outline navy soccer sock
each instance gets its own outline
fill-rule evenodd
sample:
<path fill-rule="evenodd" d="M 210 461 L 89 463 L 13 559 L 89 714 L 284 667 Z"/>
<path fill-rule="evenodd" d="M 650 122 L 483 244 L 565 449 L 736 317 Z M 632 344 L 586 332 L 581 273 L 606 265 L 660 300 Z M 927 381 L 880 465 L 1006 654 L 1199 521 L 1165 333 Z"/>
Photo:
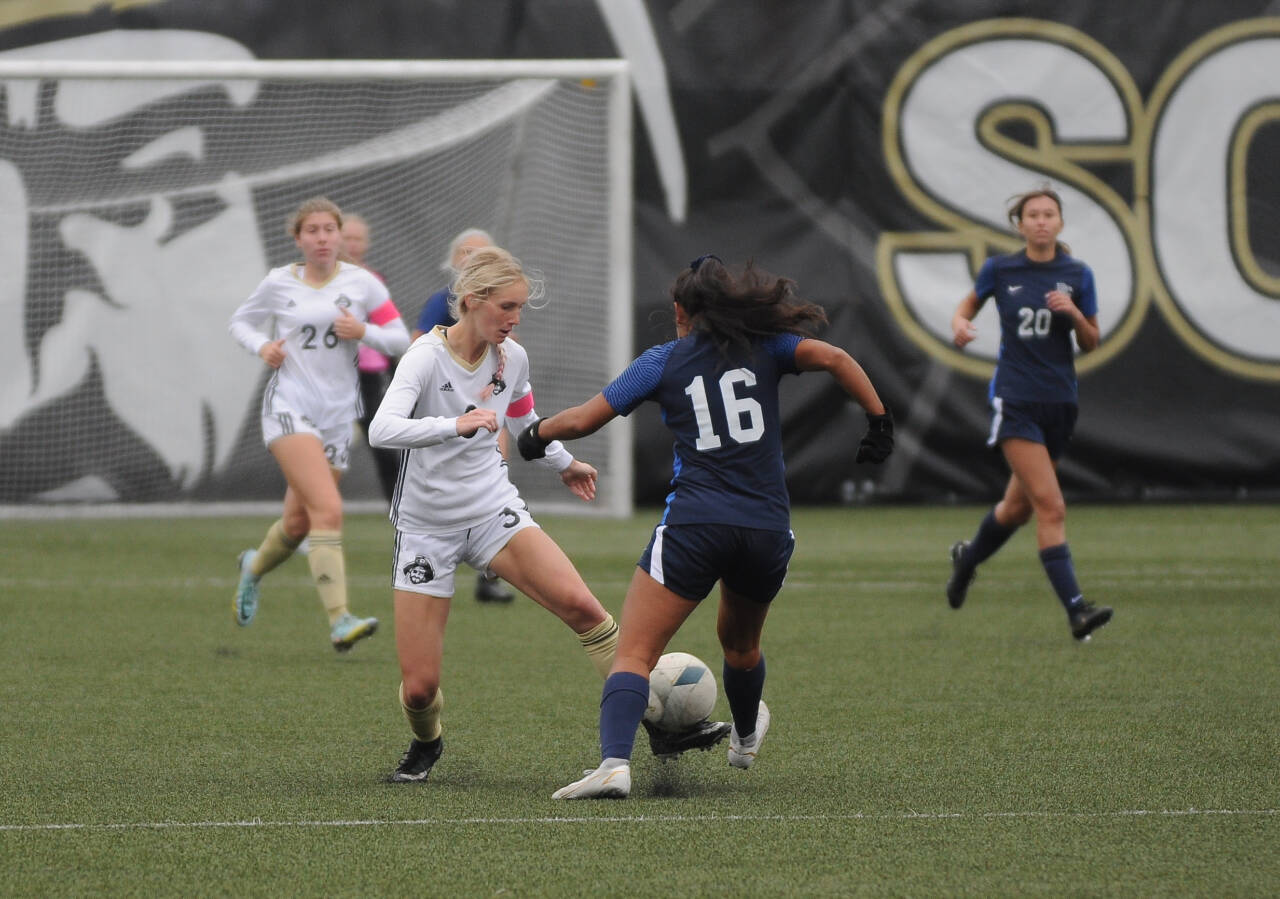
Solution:
<path fill-rule="evenodd" d="M 1016 530 L 1016 527 L 1007 527 L 997 522 L 994 507 L 986 515 L 981 522 L 961 561 L 970 568 L 975 568 L 1000 549 Z"/>
<path fill-rule="evenodd" d="M 1084 600 L 1077 581 L 1071 554 L 1067 543 L 1045 548 L 1039 551 L 1040 560 L 1057 596 L 1065 609 L 1069 612 Z"/>
<path fill-rule="evenodd" d="M 636 730 L 648 704 L 649 692 L 649 679 L 631 672 L 619 672 L 610 675 L 605 682 L 602 693 L 600 716 L 600 733 L 602 758 L 631 759 Z"/>
<path fill-rule="evenodd" d="M 765 659 L 762 653 L 759 663 L 753 668 L 744 670 L 733 668 L 725 661 L 722 671 L 725 693 L 728 700 L 736 731 L 739 737 L 744 737 L 754 733 L 759 702 L 761 698 L 766 671 Z"/>

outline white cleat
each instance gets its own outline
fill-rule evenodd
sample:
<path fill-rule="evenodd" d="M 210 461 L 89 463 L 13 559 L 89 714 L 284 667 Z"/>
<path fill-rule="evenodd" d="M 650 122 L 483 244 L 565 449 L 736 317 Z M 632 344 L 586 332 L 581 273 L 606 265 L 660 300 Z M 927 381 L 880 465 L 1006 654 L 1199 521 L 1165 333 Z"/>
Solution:
<path fill-rule="evenodd" d="M 553 793 L 552 799 L 571 799 L 628 798 L 631 786 L 630 766 L 627 761 L 620 759 L 605 759 L 597 769 L 584 771 L 585 777 Z"/>
<path fill-rule="evenodd" d="M 748 737 L 744 739 L 739 737 L 735 726 L 731 732 L 728 753 L 729 764 L 734 767 L 744 769 L 749 768 L 754 762 L 771 722 L 771 714 L 765 702 L 760 700 L 754 732 Z"/>

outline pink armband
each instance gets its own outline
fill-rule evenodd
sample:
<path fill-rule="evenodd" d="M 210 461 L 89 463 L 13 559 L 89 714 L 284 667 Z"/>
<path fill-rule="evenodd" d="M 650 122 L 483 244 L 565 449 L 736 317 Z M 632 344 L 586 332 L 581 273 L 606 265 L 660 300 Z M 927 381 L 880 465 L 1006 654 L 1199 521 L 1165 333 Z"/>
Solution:
<path fill-rule="evenodd" d="M 529 393 L 509 405 L 506 412 L 507 417 L 514 418 L 519 418 L 529 413 L 534 407 L 534 400 L 532 390 Z"/>
<path fill-rule="evenodd" d="M 383 325 L 390 321 L 400 317 L 400 315 L 392 300 L 388 300 L 370 313 L 369 321 L 376 325 Z"/>

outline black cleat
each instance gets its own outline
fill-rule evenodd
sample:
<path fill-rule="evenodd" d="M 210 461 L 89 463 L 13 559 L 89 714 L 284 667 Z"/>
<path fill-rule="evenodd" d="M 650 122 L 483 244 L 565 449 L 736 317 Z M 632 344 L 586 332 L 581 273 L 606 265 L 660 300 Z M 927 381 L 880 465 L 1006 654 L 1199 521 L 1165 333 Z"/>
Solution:
<path fill-rule="evenodd" d="M 477 578 L 475 593 L 476 600 L 480 602 L 495 603 L 509 603 L 513 601 L 515 596 L 514 592 L 508 589 L 497 575 L 482 571 Z"/>
<path fill-rule="evenodd" d="M 976 568 L 962 568 L 961 560 L 970 543 L 962 540 L 957 542 L 951 547 L 950 554 L 952 565 L 952 573 L 946 585 L 946 593 L 949 604 L 952 609 L 959 609 L 965 601 L 970 586 L 976 575 Z"/>
<path fill-rule="evenodd" d="M 1073 637 L 1079 641 L 1087 640 L 1092 632 L 1106 624 L 1112 618 L 1113 610 L 1109 607 L 1099 607 L 1083 601 L 1079 606 L 1069 613 L 1069 621 Z"/>
<path fill-rule="evenodd" d="M 386 778 L 389 783 L 411 783 L 422 782 L 426 780 L 433 766 L 441 756 L 443 748 L 442 737 L 429 742 L 424 742 L 414 738 L 404 753 L 396 769 Z"/>
<path fill-rule="evenodd" d="M 705 720 L 685 731 L 678 733 L 667 732 L 659 729 L 646 720 L 641 720 L 648 734 L 651 750 L 655 757 L 665 760 L 670 760 L 689 750 L 708 750 L 729 736 L 732 729 L 732 722 L 720 722 Z"/>

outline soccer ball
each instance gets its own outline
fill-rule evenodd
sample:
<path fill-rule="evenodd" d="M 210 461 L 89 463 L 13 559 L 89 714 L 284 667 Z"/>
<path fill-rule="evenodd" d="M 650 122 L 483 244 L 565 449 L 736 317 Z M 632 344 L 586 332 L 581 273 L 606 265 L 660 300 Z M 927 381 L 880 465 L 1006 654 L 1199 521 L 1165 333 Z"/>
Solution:
<path fill-rule="evenodd" d="M 650 676 L 649 701 L 644 716 L 645 720 L 661 730 L 676 733 L 684 731 L 707 718 L 713 710 L 717 696 L 716 680 L 708 666 L 695 656 L 682 652 L 672 652 L 661 656 Z"/>

